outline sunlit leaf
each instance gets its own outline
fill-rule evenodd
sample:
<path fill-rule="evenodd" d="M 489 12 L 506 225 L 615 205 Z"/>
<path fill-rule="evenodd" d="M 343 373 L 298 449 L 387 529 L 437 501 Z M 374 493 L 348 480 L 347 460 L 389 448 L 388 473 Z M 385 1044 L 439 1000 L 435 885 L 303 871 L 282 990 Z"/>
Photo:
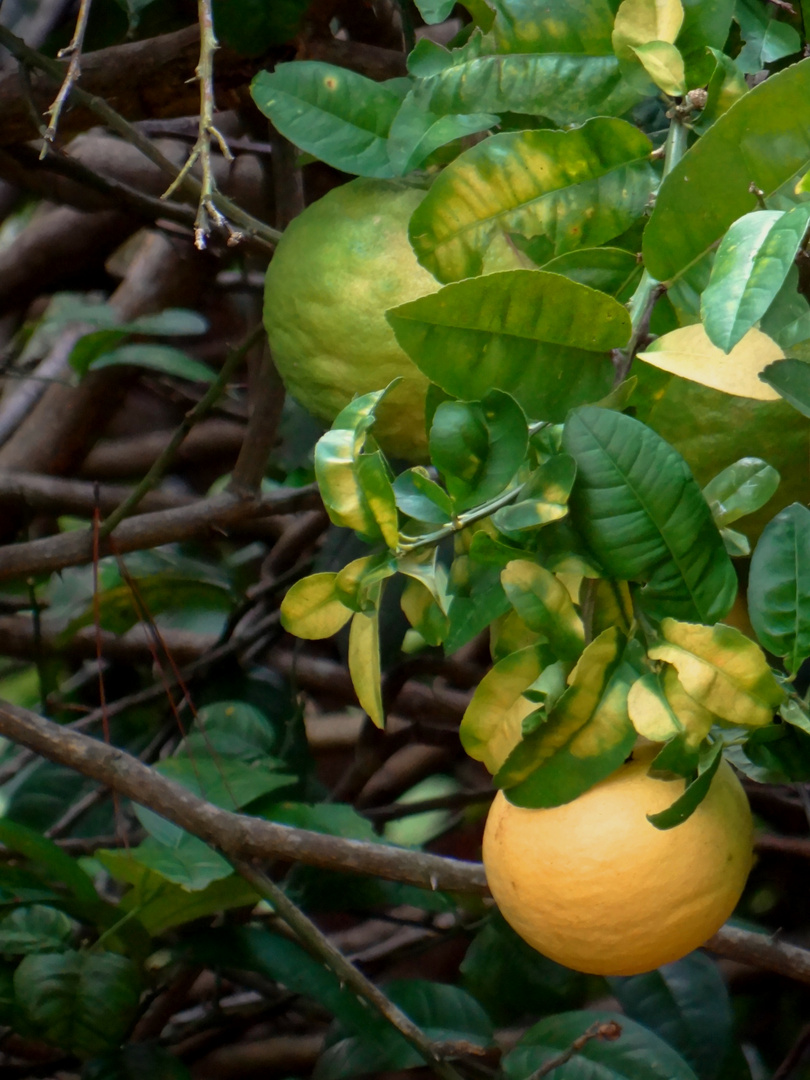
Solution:
<path fill-rule="evenodd" d="M 609 350 L 626 344 L 631 326 L 626 309 L 612 298 L 556 274 L 527 270 L 512 270 L 454 283 L 434 294 L 403 305 L 386 313 L 400 344 L 424 373 L 448 393 L 466 400 L 483 398 L 494 387 L 511 394 L 529 417 L 560 422 L 573 405 L 600 399 L 611 388 L 614 372 Z"/>
<path fill-rule="evenodd" d="M 282 602 L 280 611 L 282 625 L 289 632 L 301 638 L 315 640 L 332 636 L 340 630 L 351 617 L 352 611 L 341 602 L 335 591 L 336 573 L 319 573 L 299 580 L 289 589 Z"/>
<path fill-rule="evenodd" d="M 435 150 L 453 141 L 497 126 L 499 119 L 496 114 L 477 112 L 465 115 L 440 115 L 422 106 L 412 90 L 402 104 L 391 124 L 388 145 L 388 150 L 392 167 L 397 175 L 405 175 L 421 165 Z"/>
<path fill-rule="evenodd" d="M 631 47 L 643 45 L 651 42 L 674 43 L 678 37 L 684 18 L 684 10 L 680 0 L 622 0 L 616 13 L 612 35 L 612 45 L 617 56 L 621 59 L 632 59 Z"/>
<path fill-rule="evenodd" d="M 551 807 L 573 800 L 614 771 L 628 755 L 637 738 L 627 712 L 627 695 L 639 672 L 627 657 L 633 650 L 625 650 L 625 639 L 617 627 L 605 631 L 588 645 L 568 678 L 569 686 L 553 707 L 547 720 L 518 744 L 495 776 L 495 785 L 506 788 L 509 801 L 519 806 Z"/>
<path fill-rule="evenodd" d="M 647 75 L 658 87 L 671 96 L 679 96 L 685 93 L 686 88 L 683 58 L 675 46 L 667 42 L 652 41 L 647 43 L 631 47 L 632 52 L 640 62 Z"/>
<path fill-rule="evenodd" d="M 565 587 L 555 576 L 538 564 L 527 560 L 520 559 L 510 562 L 500 575 L 505 591 L 516 611 L 529 628 L 544 635 L 558 658 L 572 661 L 578 658 L 585 644 L 582 620 L 576 611 Z"/>
<path fill-rule="evenodd" d="M 464 715 L 459 732 L 463 748 L 473 758 L 483 762 L 490 772 L 496 772 L 522 737 L 522 720 L 537 706 L 522 695 L 540 675 L 544 668 L 556 660 L 547 645 L 539 644 L 511 654 L 496 664 L 481 680 Z"/>
<path fill-rule="evenodd" d="M 666 742 L 683 730 L 683 725 L 671 707 L 656 674 L 649 672 L 633 683 L 628 695 L 628 713 L 637 733 L 653 742 Z"/>
<path fill-rule="evenodd" d="M 785 694 L 773 675 L 760 647 L 735 628 L 720 623 L 713 626 L 696 625 L 665 618 L 661 624 L 662 641 L 648 649 L 649 656 L 673 665 L 686 692 L 698 702 L 717 716 L 733 724 L 755 727 L 770 723 L 776 710 L 785 698 Z"/>
<path fill-rule="evenodd" d="M 623 232 L 640 216 L 657 182 L 649 157 L 652 148 L 646 136 L 628 122 L 601 116 L 569 131 L 535 130 L 497 134 L 465 152 L 439 176 L 411 218 L 410 237 L 420 261 L 442 281 L 448 282 L 480 274 L 486 249 L 498 234 L 518 233 L 529 238 L 544 235 L 551 241 L 555 256 L 580 247 L 599 245 Z"/>
<path fill-rule="evenodd" d="M 764 401 L 777 400 L 778 394 L 760 379 L 759 375 L 771 361 L 782 359 L 784 353 L 774 341 L 757 329 L 749 329 L 742 339 L 727 353 L 713 343 L 702 325 L 697 323 L 670 332 L 657 339 L 644 351 L 638 354 L 641 359 L 662 370 L 730 394 Z"/>

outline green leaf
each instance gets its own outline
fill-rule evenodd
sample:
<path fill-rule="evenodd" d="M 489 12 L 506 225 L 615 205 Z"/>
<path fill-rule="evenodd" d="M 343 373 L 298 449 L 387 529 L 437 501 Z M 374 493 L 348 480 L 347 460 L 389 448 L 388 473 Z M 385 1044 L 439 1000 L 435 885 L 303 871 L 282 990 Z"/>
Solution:
<path fill-rule="evenodd" d="M 649 156 L 652 148 L 646 136 L 626 121 L 600 116 L 571 131 L 535 130 L 497 134 L 463 153 L 439 176 L 412 216 L 409 233 L 419 261 L 442 281 L 448 282 L 480 274 L 486 249 L 498 234 L 518 233 L 525 237 L 548 236 L 556 255 L 582 247 L 597 246 L 625 231 L 643 212 L 657 181 Z"/>
<path fill-rule="evenodd" d="M 602 398 L 609 390 L 615 373 L 608 352 L 627 343 L 630 325 L 626 309 L 610 297 L 558 275 L 528 270 L 514 270 L 454 283 L 435 293 L 386 312 L 398 341 L 424 374 L 449 394 L 466 400 L 483 398 L 493 387 L 511 394 L 529 417 L 561 421 L 573 405 Z"/>
<path fill-rule="evenodd" d="M 576 463 L 568 454 L 556 454 L 532 473 L 521 489 L 521 500 L 497 510 L 492 519 L 497 528 L 506 532 L 520 532 L 524 530 L 534 530 L 566 516 L 568 512 L 568 502 L 576 474 Z"/>
<path fill-rule="evenodd" d="M 507 112 L 546 117 L 556 125 L 582 124 L 588 122 L 597 110 L 607 117 L 622 116 L 644 96 L 623 79 L 617 59 L 613 56 L 600 56 L 518 53 L 509 55 L 453 57 L 451 64 L 436 74 L 422 80 L 415 89 L 415 95 L 420 104 L 438 114 L 466 114 L 482 110 L 499 114 Z"/>
<path fill-rule="evenodd" d="M 735 628 L 719 623 L 714 626 L 702 626 L 664 618 L 660 628 L 663 641 L 648 649 L 649 658 L 666 661 L 676 668 L 681 683 L 688 694 L 712 713 L 732 724 L 755 727 L 771 723 L 774 713 L 785 699 L 785 693 L 776 680 L 760 647 Z"/>
<path fill-rule="evenodd" d="M 769 652 L 784 658 L 788 670 L 793 676 L 810 653 L 810 510 L 798 503 L 793 503 L 775 517 L 765 529 L 754 551 L 751 562 L 748 592 L 749 617 L 758 639 Z"/>
<path fill-rule="evenodd" d="M 370 177 L 390 177 L 396 174 L 389 159 L 387 139 L 391 123 L 400 106 L 401 98 L 389 85 L 376 82 L 350 70 L 317 61 L 300 61 L 276 66 L 273 72 L 260 71 L 251 82 L 251 93 L 257 106 L 281 133 L 298 147 L 334 167 L 353 174 Z"/>
<path fill-rule="evenodd" d="M 14 978 L 15 998 L 25 1020 L 39 1038 L 81 1058 L 88 1058 L 112 1049 L 123 1041 L 137 1012 L 141 990 L 134 963 L 126 957 L 112 952 L 67 952 L 25 956 L 17 969 Z"/>
<path fill-rule="evenodd" d="M 570 504 L 573 521 L 609 575 L 617 579 L 646 582 L 640 596 L 645 609 L 656 619 L 669 614 L 709 622 L 726 615 L 737 593 L 737 578 L 708 506 L 682 457 L 652 430 L 630 416 L 593 407 L 575 410 L 564 425 L 563 448 L 576 460 L 578 471 Z"/>
<path fill-rule="evenodd" d="M 715 345 L 729 352 L 766 312 L 782 286 L 801 246 L 810 218 L 810 205 L 802 204 L 785 213 L 778 211 L 753 211 L 732 224 L 721 242 L 715 258 L 709 283 L 701 298 L 701 313 L 707 334 Z"/>
<path fill-rule="evenodd" d="M 522 695 L 555 659 L 547 645 L 539 644 L 511 654 L 495 664 L 478 685 L 462 720 L 459 733 L 464 750 L 476 760 L 482 761 L 490 772 L 496 772 L 522 738 L 522 721 L 536 706 Z"/>
<path fill-rule="evenodd" d="M 378 610 L 368 614 L 358 612 L 353 617 L 350 630 L 349 641 L 348 663 L 353 685 L 361 706 L 378 728 L 385 728 L 385 715 L 382 696 L 380 667 L 379 616 Z"/>
<path fill-rule="evenodd" d="M 204 364 L 191 358 L 181 351 L 164 344 L 124 344 L 112 352 L 101 355 L 90 364 L 90 370 L 95 371 L 110 367 L 125 366 L 134 366 L 156 371 L 162 374 L 194 382 L 211 383 L 216 377 L 216 372 Z"/>
<path fill-rule="evenodd" d="M 764 506 L 775 493 L 780 483 L 779 473 L 764 461 L 753 456 L 739 459 L 716 476 L 703 488 L 703 495 L 709 505 L 718 528 L 724 527 Z"/>
<path fill-rule="evenodd" d="M 432 25 L 437 24 L 445 21 L 450 15 L 455 5 L 455 0 L 415 0 L 416 7 L 427 25 Z"/>
<path fill-rule="evenodd" d="M 618 999 L 626 1015 L 652 1031 L 680 1053 L 693 1069 L 700 1080 L 717 1080 L 725 1058 L 731 1048 L 734 1037 L 732 1008 L 727 987 L 715 960 L 696 950 L 682 959 L 645 974 L 629 977 L 614 977 L 607 980 L 611 990 Z"/>
<path fill-rule="evenodd" d="M 13 910 L 0 921 L 0 954 L 9 956 L 48 952 L 59 952 L 65 950 L 77 935 L 79 925 L 61 911 L 53 907 L 36 904 L 25 906 L 19 906 Z"/>
<path fill-rule="evenodd" d="M 787 358 L 770 363 L 759 373 L 759 378 L 772 388 L 794 408 L 804 416 L 810 417 L 810 363 L 794 358 Z"/>
<path fill-rule="evenodd" d="M 542 53 L 604 55 L 612 52 L 611 37 L 617 0 L 549 0 L 540 7 L 532 0 L 488 0 L 496 13 L 491 35 L 497 53 Z"/>
<path fill-rule="evenodd" d="M 679 276 L 713 246 L 737 219 L 757 208 L 756 188 L 763 192 L 766 199 L 797 173 L 806 171 L 810 164 L 810 143 L 805 136 L 810 123 L 810 61 L 804 60 L 770 77 L 734 103 L 696 143 L 692 146 L 663 181 L 643 239 L 644 264 L 656 280 L 670 282 Z"/>
<path fill-rule="evenodd" d="M 495 785 L 506 789 L 509 801 L 520 807 L 551 807 L 572 801 L 614 771 L 628 755 L 637 738 L 627 712 L 627 694 L 638 673 L 626 657 L 624 636 L 613 626 L 588 645 L 568 678 L 569 686 L 553 707 L 547 720 L 517 745 L 494 778 Z"/>
<path fill-rule="evenodd" d="M 340 601 L 335 591 L 336 573 L 319 573 L 302 579 L 290 587 L 281 604 L 281 623 L 285 630 L 303 639 L 314 640 L 329 637 L 338 632 L 351 618 L 352 612 Z"/>
<path fill-rule="evenodd" d="M 589 287 L 606 293 L 625 303 L 643 272 L 635 253 L 616 247 L 599 247 L 594 248 L 580 248 L 556 257 L 544 263 L 542 269 L 547 272 L 561 274 Z"/>
<path fill-rule="evenodd" d="M 480 402 L 445 401 L 437 408 L 431 425 L 429 441 L 432 462 L 443 476 L 456 513 L 492 499 L 505 489 L 523 464 L 528 444 L 528 431 L 525 415 L 512 396 L 494 389 Z"/>
<path fill-rule="evenodd" d="M 183 832 L 173 844 L 162 843 L 149 836 L 143 843 L 129 852 L 133 860 L 166 880 L 179 885 L 186 891 L 191 893 L 205 889 L 213 882 L 225 879 L 232 875 L 233 869 L 228 861 L 196 836 Z"/>
<path fill-rule="evenodd" d="M 722 761 L 723 742 L 719 741 L 700 754 L 696 777 L 687 784 L 683 793 L 670 807 L 655 814 L 647 815 L 647 819 L 657 828 L 663 830 L 675 827 L 688 819 L 707 795 L 713 778 Z"/>
<path fill-rule="evenodd" d="M 35 830 L 0 816 L 0 843 L 34 863 L 45 868 L 49 877 L 64 884 L 75 898 L 90 905 L 96 905 L 99 899 L 92 879 L 81 867 L 78 861 L 67 854 L 54 842 Z"/>
<path fill-rule="evenodd" d="M 727 40 L 737 0 L 683 0 L 684 20 L 676 42 L 685 62 L 687 84 L 690 88 L 704 86 L 710 79 L 715 66 L 712 57 L 717 58 Z M 708 88 L 711 99 L 711 83 Z M 743 79 L 743 88 L 747 88 Z"/>
<path fill-rule="evenodd" d="M 465 115 L 440 115 L 424 107 L 412 90 L 405 99 L 391 124 L 389 136 L 388 150 L 393 170 L 398 175 L 405 175 L 420 166 L 435 150 L 456 140 L 497 126 L 499 118 L 496 114 L 478 112 Z"/>
<path fill-rule="evenodd" d="M 583 622 L 575 609 L 566 588 L 554 575 L 538 564 L 522 559 L 509 562 L 501 574 L 501 580 L 510 602 L 528 627 L 544 636 L 559 659 L 574 661 L 580 656 L 585 644 Z"/>
<path fill-rule="evenodd" d="M 589 1010 L 561 1014 L 545 1018 L 531 1028 L 501 1063 L 508 1080 L 526 1080 L 540 1068 L 568 1051 L 571 1045 L 596 1024 L 616 1024 L 622 1033 L 614 1040 L 590 1038 L 568 1062 L 554 1069 L 555 1080 L 586 1080 L 595 1076 L 608 1080 L 696 1080 L 695 1074 L 679 1054 L 654 1033 L 624 1015 Z"/>
<path fill-rule="evenodd" d="M 159 312 L 146 314 L 119 325 L 118 329 L 134 334 L 161 336 L 197 336 L 205 333 L 209 327 L 209 321 L 197 311 L 180 308 L 167 308 Z"/>
<path fill-rule="evenodd" d="M 452 517 L 452 503 L 446 491 L 431 479 L 426 469 L 417 466 L 402 473 L 394 480 L 393 487 L 397 506 L 402 512 L 418 521 L 436 524 L 446 524 Z"/>

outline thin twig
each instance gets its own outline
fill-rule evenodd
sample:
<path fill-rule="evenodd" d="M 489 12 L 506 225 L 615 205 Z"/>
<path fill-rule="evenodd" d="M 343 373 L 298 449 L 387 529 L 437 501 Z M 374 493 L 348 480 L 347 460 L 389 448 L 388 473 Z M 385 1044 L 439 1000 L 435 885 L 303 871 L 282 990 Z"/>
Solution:
<path fill-rule="evenodd" d="M 225 227 L 227 222 L 216 206 L 217 189 L 212 170 L 210 141 L 212 137 L 217 141 L 221 152 L 227 161 L 233 161 L 233 156 L 225 140 L 213 123 L 214 103 L 213 57 L 218 45 L 215 35 L 211 0 L 198 0 L 198 18 L 200 30 L 200 57 L 196 70 L 196 74 L 200 87 L 200 108 L 198 134 L 195 144 L 188 158 L 175 179 L 165 193 L 164 197 L 170 196 L 183 182 L 196 162 L 200 160 L 202 177 L 195 223 L 195 246 L 200 250 L 205 250 L 210 232 L 210 218 L 219 227 Z M 237 243 L 240 237 L 233 236 L 233 241 Z"/>
<path fill-rule="evenodd" d="M 164 450 L 137 486 L 104 521 L 100 529 L 101 538 L 108 537 L 117 526 L 136 509 L 141 499 L 159 483 L 172 463 L 175 454 L 193 426 L 210 412 L 245 356 L 263 333 L 263 328 L 260 324 L 252 331 L 241 345 L 230 351 L 220 371 L 198 403 L 186 414 Z"/>
<path fill-rule="evenodd" d="M 57 55 L 59 59 L 69 58 L 68 69 L 56 98 L 48 110 L 49 124 L 43 136 L 44 142 L 41 153 L 43 159 L 48 151 L 49 145 L 55 142 L 60 117 L 63 109 L 80 74 L 81 68 L 81 52 L 88 21 L 92 0 L 80 0 L 79 9 L 73 36 L 68 46 L 60 50 Z"/>
<path fill-rule="evenodd" d="M 530 1075 L 526 1080 L 540 1080 L 569 1061 L 573 1057 L 581 1051 L 588 1042 L 594 1039 L 604 1039 L 610 1041 L 618 1039 L 622 1033 L 622 1027 L 615 1021 L 598 1021 L 593 1024 L 564 1051 L 555 1057 L 548 1060 Z"/>
<path fill-rule="evenodd" d="M 234 869 L 269 902 L 301 940 L 337 976 L 341 983 L 370 1005 L 414 1047 L 433 1072 L 444 1080 L 463 1080 L 457 1070 L 441 1057 L 439 1049 L 418 1026 L 373 983 L 352 964 L 343 955 L 319 929 L 286 895 L 268 876 L 249 863 L 234 861 Z"/>

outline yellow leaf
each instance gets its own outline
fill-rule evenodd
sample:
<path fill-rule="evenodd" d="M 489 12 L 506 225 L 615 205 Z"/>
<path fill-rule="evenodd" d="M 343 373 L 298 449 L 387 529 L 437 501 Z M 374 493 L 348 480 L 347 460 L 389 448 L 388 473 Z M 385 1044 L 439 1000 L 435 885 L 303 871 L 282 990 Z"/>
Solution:
<path fill-rule="evenodd" d="M 659 42 L 674 43 L 680 31 L 684 15 L 683 7 L 680 0 L 623 0 L 617 11 L 612 37 L 614 49 L 619 59 L 626 60 L 632 59 L 632 47 L 645 45 L 651 42 Z"/>
<path fill-rule="evenodd" d="M 660 625 L 664 641 L 648 650 L 649 657 L 672 664 L 686 693 L 700 705 L 728 723 L 746 726 L 762 726 L 772 721 L 774 712 L 784 700 L 785 695 L 775 678 L 760 647 L 736 629 L 719 623 L 714 626 L 685 623 L 666 617 Z"/>
<path fill-rule="evenodd" d="M 368 614 L 356 613 L 352 621 L 349 639 L 348 663 L 353 685 L 361 706 L 377 727 L 384 728 L 385 721 L 381 685 L 378 622 L 378 613 Z"/>
<path fill-rule="evenodd" d="M 651 673 L 640 677 L 630 689 L 627 700 L 628 713 L 637 733 L 653 742 L 665 742 L 682 731 L 683 727 L 666 698 L 655 675 Z"/>
<path fill-rule="evenodd" d="M 319 573 L 300 580 L 291 587 L 281 604 L 280 612 L 282 625 L 289 632 L 303 639 L 314 640 L 328 637 L 338 632 L 351 617 L 351 612 L 337 597 L 335 590 L 336 573 Z"/>
<path fill-rule="evenodd" d="M 749 330 L 733 349 L 727 354 L 711 342 L 701 324 L 693 324 L 667 333 L 653 342 L 647 350 L 638 354 L 640 359 L 660 369 L 731 395 L 767 401 L 780 399 L 778 393 L 757 377 L 768 364 L 785 357 L 783 351 L 771 338 L 756 328 Z"/>

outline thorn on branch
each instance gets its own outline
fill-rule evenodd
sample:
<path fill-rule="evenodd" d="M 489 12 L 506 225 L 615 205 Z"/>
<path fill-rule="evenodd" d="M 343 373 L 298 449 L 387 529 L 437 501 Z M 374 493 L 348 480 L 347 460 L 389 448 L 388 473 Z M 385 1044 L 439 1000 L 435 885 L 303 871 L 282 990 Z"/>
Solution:
<path fill-rule="evenodd" d="M 45 115 L 49 116 L 49 124 L 43 135 L 43 145 L 40 157 L 44 158 L 49 148 L 55 142 L 60 116 L 73 88 L 81 73 L 81 53 L 92 0 L 80 0 L 79 10 L 73 36 L 68 46 L 60 50 L 57 55 L 58 59 L 69 59 L 68 69 L 57 96 Z"/>

